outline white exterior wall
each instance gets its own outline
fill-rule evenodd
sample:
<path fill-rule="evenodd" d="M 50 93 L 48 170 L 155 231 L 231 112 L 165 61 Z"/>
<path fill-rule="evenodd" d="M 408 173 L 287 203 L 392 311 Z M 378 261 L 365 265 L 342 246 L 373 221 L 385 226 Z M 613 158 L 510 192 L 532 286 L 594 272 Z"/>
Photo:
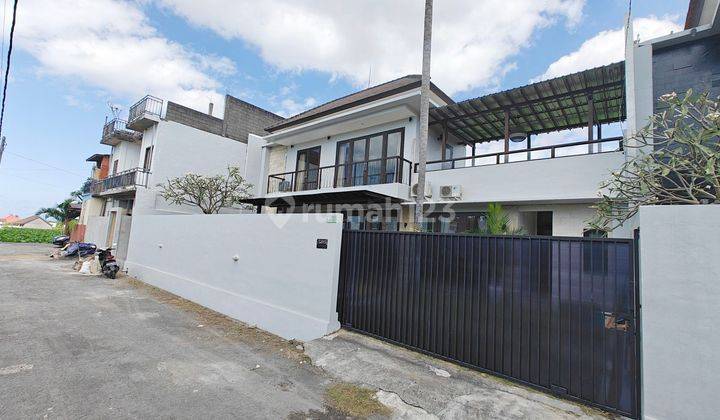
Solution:
<path fill-rule="evenodd" d="M 105 246 L 109 227 L 109 216 L 92 216 L 88 218 L 86 225 L 86 229 L 84 237 L 84 242 L 96 244 L 99 248 Z"/>
<path fill-rule="evenodd" d="M 126 267 L 132 276 L 229 316 L 289 339 L 312 340 L 339 329 L 336 307 L 342 223 L 342 215 L 235 215 L 134 216 Z M 328 239 L 328 249 L 316 249 L 316 239 Z M 207 241 L 196 241 L 206 237 Z"/>
<path fill-rule="evenodd" d="M 163 183 L 169 179 L 184 175 L 189 172 L 207 175 L 226 174 L 228 166 L 238 166 L 244 174 L 246 160 L 247 144 L 200 130 L 173 121 L 162 121 L 146 130 L 143 136 L 142 151 L 139 155 L 139 159 L 144 159 L 145 149 L 150 146 L 154 147 L 147 188 L 137 187 L 133 215 L 142 214 L 199 213 L 199 209 L 189 206 L 175 206 L 164 201 L 157 193 L 157 184 Z M 140 161 L 138 166 L 142 166 Z"/>
<path fill-rule="evenodd" d="M 113 145 L 108 176 L 112 176 L 112 172 L 115 160 L 118 161 L 117 173 L 118 173 L 123 171 L 136 168 L 141 166 L 140 157 L 141 144 L 138 142 L 121 141 L 118 145 L 114 146 Z"/>
<path fill-rule="evenodd" d="M 432 202 L 439 201 L 439 191 L 441 185 L 461 185 L 463 190 L 462 203 L 487 203 L 491 202 L 510 203 L 553 201 L 592 201 L 598 198 L 599 184 L 610 176 L 610 172 L 620 167 L 624 161 L 624 152 L 610 152 L 599 154 L 572 156 L 541 160 L 516 162 L 497 165 L 489 165 L 427 172 L 427 180 L 431 183 L 433 194 Z"/>
<path fill-rule="evenodd" d="M 720 411 L 720 400 L 717 395 L 720 385 L 720 335 L 717 330 L 720 320 L 720 257 L 720 205 L 698 205 L 694 206 L 653 206 L 640 208 L 640 250 L 642 322 L 642 373 L 644 417 L 650 419 L 715 419 Z"/>

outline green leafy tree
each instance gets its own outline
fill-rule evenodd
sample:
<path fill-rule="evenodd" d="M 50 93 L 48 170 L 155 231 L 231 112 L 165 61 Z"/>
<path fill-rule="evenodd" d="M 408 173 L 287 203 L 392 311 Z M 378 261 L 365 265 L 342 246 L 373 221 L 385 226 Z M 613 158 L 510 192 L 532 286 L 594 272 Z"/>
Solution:
<path fill-rule="evenodd" d="M 170 179 L 165 184 L 158 184 L 161 196 L 170 203 L 178 205 L 189 205 L 198 207 L 205 214 L 215 214 L 224 208 L 243 207 L 242 200 L 249 198 L 253 186 L 245 181 L 241 174 L 240 168 L 229 166 L 226 175 L 217 175 L 209 176 L 189 173 L 181 177 Z"/>
<path fill-rule="evenodd" d="M 69 234 L 71 227 L 71 221 L 74 217 L 71 217 L 71 207 L 74 201 L 71 197 L 58 204 L 54 207 L 42 208 L 37 211 L 35 215 L 44 215 L 45 217 L 53 219 L 61 225 L 65 234 Z"/>
<path fill-rule="evenodd" d="M 660 101 L 666 108 L 652 116 L 649 123 L 625 148 L 635 151 L 619 170 L 615 171 L 607 181 L 601 184 L 601 199 L 596 206 L 597 216 L 589 223 L 596 229 L 611 230 L 621 225 L 636 214 L 641 206 L 648 205 L 705 204 L 720 203 L 720 109 L 718 100 L 711 100 L 706 93 L 695 97 L 690 89 L 684 96 L 672 93 L 660 97 Z"/>
<path fill-rule="evenodd" d="M 72 191 L 70 195 L 76 200 L 79 202 L 82 202 L 85 195 L 88 190 L 89 192 L 90 186 L 94 180 L 91 178 L 87 178 L 82 185 L 80 189 L 73 191 Z"/>

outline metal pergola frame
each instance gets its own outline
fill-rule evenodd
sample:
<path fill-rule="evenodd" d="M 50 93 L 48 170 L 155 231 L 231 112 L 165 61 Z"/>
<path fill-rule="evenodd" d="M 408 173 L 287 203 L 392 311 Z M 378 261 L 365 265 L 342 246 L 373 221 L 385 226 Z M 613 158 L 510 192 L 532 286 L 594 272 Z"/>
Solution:
<path fill-rule="evenodd" d="M 531 135 L 581 127 L 588 127 L 588 142 L 595 140 L 594 127 L 597 126 L 598 138 L 602 137 L 600 125 L 624 120 L 626 116 L 625 93 L 625 62 L 619 62 L 491 94 L 436 108 L 430 110 L 430 124 L 443 127 L 443 146 L 447 143 L 450 135 L 473 147 L 473 156 L 475 144 L 505 139 L 505 152 L 509 152 L 509 139 L 512 132 L 522 132 L 527 134 L 527 145 L 531 147 Z M 442 158 L 445 159 L 445 147 L 442 148 Z"/>

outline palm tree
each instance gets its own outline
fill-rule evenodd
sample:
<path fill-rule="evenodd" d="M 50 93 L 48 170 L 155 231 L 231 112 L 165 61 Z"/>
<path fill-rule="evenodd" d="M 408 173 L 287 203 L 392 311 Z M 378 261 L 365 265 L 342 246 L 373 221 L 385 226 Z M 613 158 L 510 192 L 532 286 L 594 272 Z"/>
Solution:
<path fill-rule="evenodd" d="M 44 215 L 49 218 L 52 218 L 63 226 L 63 232 L 66 234 L 70 234 L 69 230 L 70 228 L 69 223 L 72 219 L 71 214 L 71 206 L 74 200 L 72 199 L 67 199 L 62 202 L 58 204 L 54 207 L 42 208 L 37 211 L 35 215 Z"/>

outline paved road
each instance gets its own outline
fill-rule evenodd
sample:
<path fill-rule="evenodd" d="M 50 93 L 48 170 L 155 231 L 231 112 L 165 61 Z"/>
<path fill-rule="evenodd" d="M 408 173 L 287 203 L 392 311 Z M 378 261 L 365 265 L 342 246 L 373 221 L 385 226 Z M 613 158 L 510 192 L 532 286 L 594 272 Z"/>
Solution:
<path fill-rule="evenodd" d="M 322 411 L 324 391 L 330 382 L 326 375 L 304 362 L 294 345 L 249 329 L 224 325 L 215 318 L 187 310 L 147 289 L 135 287 L 127 281 L 85 276 L 69 271 L 70 262 L 50 260 L 45 256 L 52 250 L 48 246 L 0 244 L 0 409 L 0 418 L 157 418 L 283 418 L 293 412 Z M 203 325 L 203 321 L 219 324 Z"/>

